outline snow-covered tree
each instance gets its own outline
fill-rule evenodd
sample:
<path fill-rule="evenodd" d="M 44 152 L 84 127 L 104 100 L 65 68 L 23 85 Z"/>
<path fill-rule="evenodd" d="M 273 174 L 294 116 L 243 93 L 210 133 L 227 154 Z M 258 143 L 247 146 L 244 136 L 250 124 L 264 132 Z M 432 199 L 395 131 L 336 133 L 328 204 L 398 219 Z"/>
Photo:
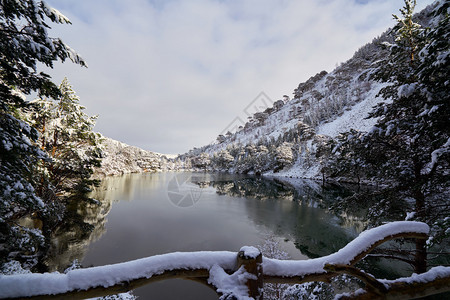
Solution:
<path fill-rule="evenodd" d="M 278 100 L 276 101 L 275 101 L 273 105 L 273 109 L 276 111 L 280 110 L 284 105 L 285 104 L 283 100 Z"/>
<path fill-rule="evenodd" d="M 364 141 L 364 147 L 359 147 L 355 152 L 364 164 L 369 178 L 385 183 L 385 187 L 371 195 L 377 199 L 369 210 L 371 221 L 376 224 L 388 218 L 410 217 L 427 223 L 433 228 L 434 242 L 439 243 L 450 234 L 448 230 L 450 209 L 449 196 L 450 126 L 448 78 L 450 78 L 449 67 L 449 32 L 448 1 L 437 2 L 431 13 L 432 27 L 429 31 L 422 30 L 412 20 L 412 12 L 415 2 L 406 0 L 401 17 L 396 17 L 398 23 L 392 31 L 395 36 L 395 44 L 388 44 L 391 54 L 379 63 L 379 67 L 374 73 L 377 79 L 391 84 L 381 90 L 380 95 L 386 99 L 392 100 L 379 105 L 371 115 L 380 119 L 373 129 L 362 137 L 355 137 Z M 416 272 L 426 272 L 426 248 L 425 241 L 417 240 L 413 259 Z M 392 213 L 396 215 L 387 216 Z"/>
<path fill-rule="evenodd" d="M 259 145 L 261 146 L 258 146 L 257 151 L 254 156 L 254 170 L 255 174 L 262 174 L 262 173 L 270 168 L 272 158 L 269 151 L 267 147 L 263 145 Z"/>
<path fill-rule="evenodd" d="M 257 119 L 259 123 L 257 124 L 262 125 L 263 125 L 265 121 L 268 117 L 269 115 L 265 112 L 256 112 L 253 117 L 256 121 Z"/>
<path fill-rule="evenodd" d="M 233 160 L 234 162 L 234 157 L 229 154 L 228 150 L 224 149 L 213 155 L 211 161 L 215 167 L 219 170 L 228 170 L 232 165 Z"/>
<path fill-rule="evenodd" d="M 299 122 L 297 125 L 297 133 L 301 142 L 309 140 L 313 138 L 315 134 L 316 134 L 314 129 L 308 125 L 303 122 Z"/>
<path fill-rule="evenodd" d="M 226 141 L 226 137 L 224 135 L 220 134 L 217 138 L 216 140 L 217 140 L 219 144 L 224 142 Z"/>
<path fill-rule="evenodd" d="M 37 70 L 38 63 L 51 67 L 56 60 L 64 61 L 68 58 L 77 64 L 85 65 L 84 61 L 68 46 L 58 38 L 53 38 L 48 35 L 49 21 L 61 24 L 70 24 L 69 20 L 56 10 L 47 5 L 44 1 L 26 0 L 2 0 L 0 4 L 0 175 L 0 196 L 2 200 L 0 204 L 0 230 L 1 258 L 6 258 L 3 252 L 10 252 L 12 245 L 24 237 L 23 233 L 25 229 L 15 226 L 11 221 L 26 215 L 51 213 L 42 199 L 37 195 L 36 188 L 38 184 L 37 179 L 33 176 L 37 162 L 45 158 L 45 154 L 33 143 L 38 137 L 37 131 L 19 118 L 19 110 L 26 110 L 29 106 L 24 95 L 27 95 L 34 91 L 43 96 L 58 97 L 61 93 L 48 75 Z M 41 240 L 37 238 L 35 243 L 27 243 L 28 247 L 22 247 L 21 252 L 36 253 Z M 39 230 L 35 230 L 37 237 Z"/>
<path fill-rule="evenodd" d="M 364 141 L 364 133 L 352 129 L 347 132 L 341 133 L 337 138 L 336 145 L 332 145 L 333 147 L 328 156 L 328 162 L 326 163 L 326 167 L 324 171 L 328 176 L 336 178 L 337 177 L 344 177 L 348 179 L 355 179 L 358 184 L 360 183 L 362 178 L 367 171 L 366 166 L 365 159 L 361 157 L 361 154 L 365 152 L 366 148 Z"/>
<path fill-rule="evenodd" d="M 328 136 L 324 135 L 316 135 L 313 140 L 312 145 L 315 150 L 315 158 L 317 159 L 317 163 L 320 165 L 320 169 L 322 174 L 322 180 L 324 183 L 326 179 L 326 175 L 329 171 L 330 167 L 330 163 L 329 161 L 332 154 L 335 143 L 335 140 Z"/>
<path fill-rule="evenodd" d="M 292 164 L 294 157 L 292 149 L 292 145 L 291 143 L 283 142 L 278 148 L 277 146 L 275 156 L 276 164 L 275 171 L 278 171 L 291 164 Z"/>
<path fill-rule="evenodd" d="M 395 37 L 396 47 L 403 49 L 400 51 L 404 51 L 408 53 L 409 57 L 401 57 L 401 59 L 406 59 L 410 63 L 414 62 L 416 54 L 420 46 L 422 39 L 422 33 L 423 29 L 419 24 L 413 21 L 414 9 L 416 5 L 416 0 L 405 0 L 405 5 L 400 11 L 403 15 L 400 17 L 394 14 L 393 16 L 397 23 L 396 27 L 393 29 L 396 33 L 396 39 Z"/>
<path fill-rule="evenodd" d="M 75 193 L 82 194 L 89 191 L 89 186 L 95 182 L 90 178 L 95 167 L 100 167 L 100 135 L 92 131 L 93 130 L 97 116 L 89 117 L 84 111 L 85 107 L 79 103 L 79 99 L 66 77 L 59 87 L 61 94 L 56 101 L 48 99 L 37 99 L 32 102 L 37 109 L 30 115 L 31 123 L 40 133 L 38 144 L 52 159 L 44 164 L 44 168 L 48 175 L 48 179 L 58 194 L 64 193 L 68 194 Z"/>
<path fill-rule="evenodd" d="M 198 168 L 205 170 L 207 169 L 211 162 L 210 155 L 204 152 L 198 156 L 194 157 L 192 161 L 193 167 Z"/>
<path fill-rule="evenodd" d="M 41 63 L 49 67 L 53 67 L 53 62 L 59 60 L 64 61 L 68 58 L 77 64 L 86 65 L 83 59 L 59 38 L 53 38 L 48 35 L 49 26 L 47 22 L 50 21 L 61 24 L 70 24 L 70 20 L 55 9 L 47 5 L 44 1 L 26 0 L 5 0 L 0 2 L 0 44 L 1 66 L 0 94 L 2 102 L 2 110 L 7 103 L 14 106 L 25 103 L 10 87 L 15 87 L 21 92 L 25 94 L 35 91 L 42 95 L 50 96 L 59 95 L 58 89 L 47 74 L 37 71 L 37 64 Z"/>

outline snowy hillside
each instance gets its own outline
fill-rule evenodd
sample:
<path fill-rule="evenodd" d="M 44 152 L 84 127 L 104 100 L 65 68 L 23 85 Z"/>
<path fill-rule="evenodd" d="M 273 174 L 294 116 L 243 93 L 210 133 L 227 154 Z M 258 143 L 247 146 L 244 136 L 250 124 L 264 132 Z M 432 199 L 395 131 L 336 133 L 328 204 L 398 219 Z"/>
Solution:
<path fill-rule="evenodd" d="M 173 167 L 173 163 L 169 158 L 162 154 L 144 150 L 137 147 L 128 145 L 124 143 L 106 137 L 102 137 L 102 154 L 103 156 L 101 166 L 95 170 L 95 174 L 99 176 L 118 175 L 130 173 L 155 172 L 158 171 L 171 170 Z"/>
<path fill-rule="evenodd" d="M 375 81 L 372 76 L 376 63 L 389 55 L 389 51 L 381 45 L 385 42 L 393 42 L 387 32 L 358 50 L 353 57 L 329 73 L 325 71 L 320 72 L 298 86 L 294 91 L 292 100 L 287 95 L 280 100 L 274 102 L 272 107 L 265 107 L 253 115 L 244 126 L 240 126 L 236 132 L 228 132 L 224 135 L 219 135 L 216 142 L 190 151 L 180 157 L 184 162 L 186 168 L 243 173 L 250 173 L 292 177 L 316 178 L 321 177 L 323 162 L 331 153 L 331 147 L 340 133 L 353 129 L 357 131 L 369 131 L 378 120 L 368 118 L 374 106 L 385 100 L 377 95 L 388 84 Z M 415 17 L 425 26 L 429 25 L 430 19 L 428 15 L 430 7 L 421 12 Z"/>
<path fill-rule="evenodd" d="M 370 129 L 375 123 L 375 119 L 366 119 L 373 108 L 381 99 L 376 96 L 383 85 L 368 79 L 371 64 L 387 53 L 380 47 L 381 41 L 387 37 L 383 35 L 361 49 L 349 60 L 330 73 L 323 71 L 301 84 L 295 89 L 293 100 L 285 99 L 276 101 L 273 106 L 254 114 L 244 126 L 234 133 L 229 133 L 225 136 L 219 136 L 216 142 L 201 148 L 192 150 L 182 158 L 191 159 L 193 167 L 204 167 L 198 162 L 200 153 L 206 153 L 213 162 L 219 160 L 221 156 L 226 157 L 225 152 L 229 153 L 228 162 L 212 169 L 228 170 L 233 172 L 254 173 L 262 173 L 274 175 L 314 178 L 319 175 L 319 167 L 316 161 L 316 150 L 322 141 L 326 140 L 325 136 L 335 137 L 341 132 L 347 131 L 351 128 L 363 131 Z M 265 162 L 257 169 L 249 167 L 239 168 L 238 164 L 244 164 L 246 159 L 252 164 L 251 156 L 262 158 L 266 154 Z M 286 166 L 277 166 L 277 151 L 282 152 L 283 143 L 288 149 Z"/>

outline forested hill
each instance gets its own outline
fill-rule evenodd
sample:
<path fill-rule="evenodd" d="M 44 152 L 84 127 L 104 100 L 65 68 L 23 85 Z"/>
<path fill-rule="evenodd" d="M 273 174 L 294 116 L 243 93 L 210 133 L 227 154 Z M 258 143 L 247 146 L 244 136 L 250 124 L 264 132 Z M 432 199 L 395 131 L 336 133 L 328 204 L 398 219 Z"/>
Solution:
<path fill-rule="evenodd" d="M 135 146 L 131 146 L 116 140 L 105 137 L 101 137 L 102 157 L 101 165 L 95 169 L 95 175 L 98 177 L 102 176 L 117 175 L 132 173 L 168 171 L 175 169 L 175 163 L 169 158 L 162 154 L 144 150 Z"/>
<path fill-rule="evenodd" d="M 379 68 L 378 62 L 385 61 L 390 55 L 392 49 L 383 44 L 394 44 L 395 33 L 390 29 L 359 49 L 352 58 L 343 63 L 330 73 L 321 71 L 296 87 L 291 98 L 286 96 L 281 100 L 275 101 L 272 106 L 256 113 L 242 126 L 235 132 L 229 132 L 224 135 L 219 135 L 216 142 L 199 148 L 195 148 L 182 156 L 186 168 L 208 169 L 244 173 L 268 174 L 312 178 L 333 175 L 342 179 L 344 175 L 327 171 L 330 157 L 341 133 L 353 129 L 359 132 L 369 131 L 376 123 L 380 115 L 369 118 L 374 106 L 382 102 L 392 102 L 391 97 L 384 97 L 379 94 L 382 89 L 393 84 L 387 80 L 381 80 L 374 75 Z M 434 11 L 437 6 L 442 6 L 443 2 L 438 1 L 414 16 L 414 20 L 424 28 L 436 26 L 439 17 Z M 353 177 L 347 180 L 360 180 Z"/>

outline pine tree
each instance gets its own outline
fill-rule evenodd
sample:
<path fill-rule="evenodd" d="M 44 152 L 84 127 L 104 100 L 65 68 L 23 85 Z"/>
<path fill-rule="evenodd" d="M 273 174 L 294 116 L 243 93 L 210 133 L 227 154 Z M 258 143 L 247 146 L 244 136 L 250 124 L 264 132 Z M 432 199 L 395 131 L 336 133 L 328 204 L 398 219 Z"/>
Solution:
<path fill-rule="evenodd" d="M 396 41 L 396 47 L 408 53 L 407 57 L 403 55 L 397 58 L 406 60 L 410 63 L 414 63 L 416 55 L 422 41 L 422 32 L 423 30 L 419 24 L 413 21 L 414 10 L 416 5 L 416 0 L 406 0 L 405 5 L 400 11 L 402 14 L 402 18 L 394 14 L 393 16 L 397 23 L 394 29 L 396 36 L 395 43 Z"/>
<path fill-rule="evenodd" d="M 62 95 L 55 101 L 47 99 L 37 99 L 32 102 L 37 109 L 30 117 L 33 125 L 41 133 L 37 144 L 50 156 L 51 160 L 45 164 L 45 169 L 48 173 L 48 179 L 54 188 L 56 193 L 70 195 L 75 193 L 79 196 L 90 190 L 89 186 L 95 182 L 90 179 L 93 172 L 93 167 L 100 167 L 100 135 L 93 132 L 97 116 L 90 117 L 82 111 L 86 108 L 79 104 L 79 99 L 66 77 L 59 87 Z"/>
<path fill-rule="evenodd" d="M 443 1 L 437 4 L 432 13 L 435 24 L 431 30 L 422 30 L 412 19 L 415 2 L 406 0 L 401 17 L 394 16 L 398 22 L 392 32 L 395 36 L 395 44 L 389 45 L 391 55 L 379 62 L 379 66 L 373 78 L 391 84 L 380 91 L 380 96 L 392 100 L 379 105 L 371 115 L 380 119 L 374 128 L 362 137 L 354 137 L 360 141 L 351 141 L 340 145 L 354 145 L 353 150 L 366 171 L 367 178 L 384 183 L 385 187 L 372 195 L 379 200 L 368 211 L 373 223 L 381 222 L 388 218 L 404 218 L 408 216 L 427 223 L 433 228 L 434 242 L 439 243 L 448 236 L 448 216 L 450 212 L 449 194 L 450 128 L 448 77 L 449 79 L 449 33 L 448 2 Z M 413 260 L 416 272 L 426 272 L 426 248 L 425 241 L 417 241 Z M 360 140 L 364 143 L 362 148 Z"/>
<path fill-rule="evenodd" d="M 274 172 L 277 172 L 281 170 L 287 166 L 292 164 L 294 159 L 292 148 L 293 144 L 285 142 L 280 145 L 280 146 L 276 148 L 275 155 L 276 164 Z"/>
<path fill-rule="evenodd" d="M 58 97 L 61 93 L 55 84 L 51 82 L 50 76 L 37 70 L 38 62 L 53 68 L 53 62 L 58 60 L 64 61 L 68 58 L 78 64 L 85 66 L 85 62 L 68 46 L 59 39 L 48 36 L 48 21 L 61 24 L 70 24 L 69 20 L 56 10 L 48 6 L 44 1 L 26 0 L 1 0 L 0 5 L 0 199 L 0 242 L 2 251 L 9 252 L 14 243 L 20 239 L 20 232 L 26 231 L 10 222 L 25 215 L 42 214 L 51 214 L 45 202 L 37 194 L 36 188 L 39 183 L 34 176 L 37 163 L 43 159 L 47 159 L 45 153 L 32 143 L 39 137 L 37 131 L 19 118 L 19 110 L 27 110 L 29 106 L 24 95 L 27 95 L 34 91 L 40 95 Z M 43 239 L 38 238 L 34 244 L 30 242 L 27 247 L 23 246 L 21 250 L 34 253 Z M 40 236 L 37 231 L 33 231 L 36 237 Z M 7 255 L 0 255 L 3 259 Z"/>
<path fill-rule="evenodd" d="M 230 155 L 229 151 L 225 149 L 223 150 L 222 150 L 217 153 L 215 153 L 211 161 L 215 166 L 217 169 L 226 171 L 227 170 L 231 167 L 234 160 L 234 157 Z"/>
<path fill-rule="evenodd" d="M 60 39 L 49 37 L 47 30 L 51 27 L 46 23 L 48 18 L 53 22 L 61 24 L 70 24 L 70 20 L 55 9 L 47 5 L 44 1 L 26 0 L 3 0 L 0 4 L 0 52 L 1 58 L 0 67 L 0 96 L 2 109 L 6 109 L 7 104 L 15 106 L 24 103 L 24 99 L 18 96 L 11 87 L 15 88 L 26 95 L 35 90 L 41 95 L 54 96 L 59 94 L 58 88 L 51 80 L 49 75 L 37 71 L 38 62 L 53 68 L 53 62 L 59 60 L 64 61 L 68 58 L 79 65 L 86 66 L 84 60 L 73 50 Z"/>
<path fill-rule="evenodd" d="M 199 168 L 204 170 L 206 171 L 209 166 L 211 162 L 210 156 L 207 153 L 203 152 L 199 155 L 193 158 L 193 165 L 195 168 Z"/>

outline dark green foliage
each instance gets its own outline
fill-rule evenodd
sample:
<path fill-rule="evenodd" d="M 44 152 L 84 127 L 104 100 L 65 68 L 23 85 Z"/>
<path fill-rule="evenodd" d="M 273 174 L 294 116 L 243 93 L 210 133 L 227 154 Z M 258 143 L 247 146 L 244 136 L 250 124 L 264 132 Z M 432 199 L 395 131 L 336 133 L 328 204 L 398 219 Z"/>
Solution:
<path fill-rule="evenodd" d="M 94 183 L 90 178 L 93 173 L 93 167 L 100 167 L 100 158 L 101 152 L 99 147 L 100 135 L 93 132 L 93 129 L 97 116 L 90 117 L 83 112 L 85 108 L 79 104 L 79 98 L 75 93 L 66 77 L 59 87 L 61 94 L 56 101 L 45 99 L 37 99 L 31 102 L 35 104 L 36 110 L 29 115 L 30 121 L 40 132 L 40 137 L 37 144 L 51 157 L 51 161 L 43 165 L 46 172 L 45 180 L 49 180 L 54 189 L 57 194 L 76 194 L 81 195 L 89 191 L 89 186 Z"/>
<path fill-rule="evenodd" d="M 365 161 L 363 160 L 367 158 L 370 159 L 370 157 L 360 157 L 365 151 L 365 146 L 363 140 L 364 133 L 351 129 L 350 131 L 340 134 L 334 144 L 326 166 L 327 167 L 326 172 L 330 177 L 345 177 L 354 180 L 359 184 L 364 175 L 367 170 Z"/>
<path fill-rule="evenodd" d="M 26 0 L 1 0 L 0 5 L 0 196 L 2 200 L 0 204 L 0 242 L 2 251 L 9 253 L 14 247 L 24 245 L 35 245 L 28 247 L 23 246 L 22 252 L 33 253 L 37 251 L 36 247 L 41 244 L 39 229 L 29 229 L 15 225 L 16 221 L 23 216 L 29 216 L 39 219 L 51 218 L 56 219 L 62 218 L 60 206 L 52 202 L 54 194 L 49 186 L 43 186 L 36 174 L 39 167 L 38 162 L 49 161 L 45 153 L 34 144 L 38 136 L 37 131 L 28 124 L 19 119 L 23 112 L 29 111 L 29 103 L 25 100 L 25 96 L 35 91 L 40 95 L 57 97 L 61 94 L 56 85 L 52 83 L 49 76 L 37 70 L 37 65 L 41 63 L 49 67 L 53 67 L 53 62 L 58 60 L 64 61 L 68 58 L 79 65 L 85 65 L 84 61 L 69 47 L 58 38 L 49 37 L 47 31 L 49 29 L 48 20 L 57 23 L 71 23 L 68 19 L 42 1 Z M 26 239 L 26 243 L 18 243 L 21 239 Z M 1 260 L 6 259 L 6 255 L 0 255 Z"/>
<path fill-rule="evenodd" d="M 448 2 L 441 2 L 431 10 L 432 27 L 426 31 L 422 29 L 411 19 L 415 1 L 405 1 L 402 18 L 396 17 L 398 23 L 392 32 L 395 36 L 395 44 L 388 44 L 391 55 L 379 62 L 373 77 L 390 85 L 380 91 L 380 96 L 390 100 L 379 105 L 371 115 L 380 119 L 372 131 L 364 134 L 347 134 L 337 148 L 336 153 L 341 154 L 334 160 L 334 164 L 339 171 L 349 174 L 351 170 L 358 171 L 357 166 L 362 167 L 367 178 L 382 183 L 381 189 L 371 195 L 354 199 L 364 200 L 369 208 L 369 219 L 373 225 L 388 219 L 399 220 L 403 219 L 410 213 L 407 218 L 427 222 L 432 228 L 432 243 L 440 243 L 448 237 L 448 217 L 450 213 L 449 190 L 450 175 L 449 168 L 450 155 L 449 92 L 448 81 L 449 75 L 449 33 Z M 416 254 L 423 250 L 424 244 L 416 248 Z M 424 265 L 415 271 L 424 271 Z"/>
<path fill-rule="evenodd" d="M 402 197 L 416 200 L 414 209 L 419 220 L 431 222 L 436 214 L 431 214 L 432 210 L 442 211 L 443 207 L 448 213 L 449 203 L 439 201 L 440 195 L 448 190 L 449 175 L 448 168 L 450 146 L 449 135 L 449 90 L 446 80 L 450 79 L 448 60 L 449 50 L 449 27 L 447 9 L 442 9 L 449 4 L 444 3 L 433 11 L 436 27 L 428 31 L 420 30 L 409 20 L 411 5 L 406 5 L 403 11 L 405 21 L 395 27 L 398 43 L 392 50 L 391 56 L 382 64 L 377 73 L 380 78 L 393 84 L 380 92 L 383 97 L 393 99 L 392 103 L 383 104 L 372 115 L 381 117 L 376 129 L 366 135 L 366 140 L 369 156 L 375 158 L 370 165 L 373 175 L 391 181 L 390 187 L 395 186 Z"/>
<path fill-rule="evenodd" d="M 0 38 L 0 53 L 1 57 L 0 64 L 0 96 L 2 100 L 2 105 L 23 103 L 23 100 L 11 93 L 11 87 L 15 87 L 26 95 L 36 90 L 40 95 L 55 96 L 59 94 L 58 89 L 47 74 L 37 71 L 37 62 L 53 68 L 54 61 L 59 60 L 64 61 L 68 58 L 79 65 L 86 65 L 82 58 L 75 53 L 70 47 L 63 43 L 61 39 L 49 37 L 47 31 L 50 27 L 47 23 L 46 17 L 53 22 L 63 24 L 71 24 L 68 19 L 42 1 L 38 2 L 34 0 L 3 0 L 0 4 L 0 17 L 1 21 Z"/>

